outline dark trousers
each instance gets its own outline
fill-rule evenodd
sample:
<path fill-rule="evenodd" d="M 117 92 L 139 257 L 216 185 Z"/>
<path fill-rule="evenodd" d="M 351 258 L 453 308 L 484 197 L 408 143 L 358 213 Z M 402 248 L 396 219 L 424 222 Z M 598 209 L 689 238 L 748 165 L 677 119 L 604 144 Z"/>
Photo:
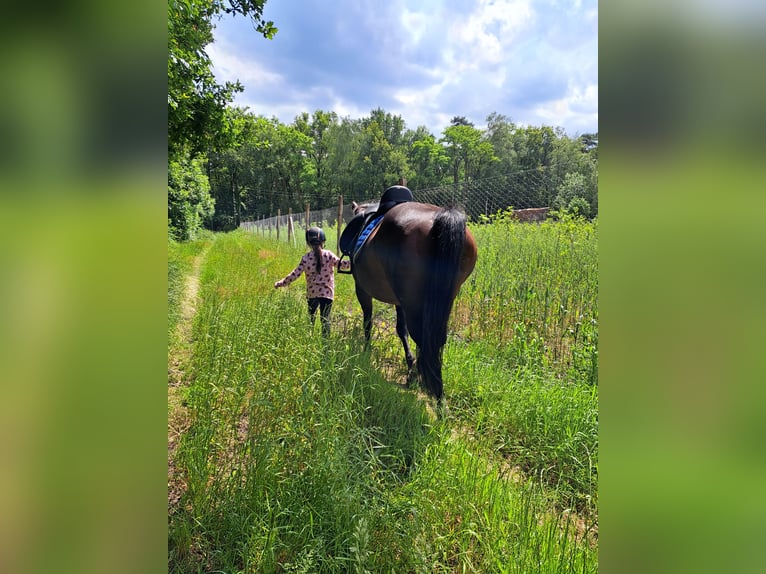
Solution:
<path fill-rule="evenodd" d="M 308 310 L 312 326 L 315 322 L 315 315 L 318 307 L 319 307 L 322 324 L 322 332 L 324 336 L 328 336 L 330 331 L 330 314 L 333 302 L 333 300 L 327 298 L 320 297 L 316 298 L 308 298 Z"/>

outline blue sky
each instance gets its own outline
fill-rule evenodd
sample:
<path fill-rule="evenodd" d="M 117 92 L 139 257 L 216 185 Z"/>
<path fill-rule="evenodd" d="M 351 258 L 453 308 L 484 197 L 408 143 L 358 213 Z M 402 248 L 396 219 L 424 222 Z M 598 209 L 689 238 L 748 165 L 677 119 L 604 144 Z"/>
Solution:
<path fill-rule="evenodd" d="M 249 107 L 252 112 L 291 123 L 297 114 L 316 110 L 335 111 L 341 117 L 362 118 L 378 107 L 402 117 L 409 129 L 424 125 L 438 138 L 453 116 L 464 116 L 482 129 L 490 112 L 498 112 L 519 125 L 563 127 L 570 136 L 598 131 L 598 0 L 469 0 L 447 1 L 425 0 L 267 0 L 263 16 L 280 30 L 272 40 L 264 40 L 244 17 L 225 17 L 216 23 L 215 42 L 207 47 L 218 81 L 239 80 L 246 90 L 236 96 L 235 104 Z"/>

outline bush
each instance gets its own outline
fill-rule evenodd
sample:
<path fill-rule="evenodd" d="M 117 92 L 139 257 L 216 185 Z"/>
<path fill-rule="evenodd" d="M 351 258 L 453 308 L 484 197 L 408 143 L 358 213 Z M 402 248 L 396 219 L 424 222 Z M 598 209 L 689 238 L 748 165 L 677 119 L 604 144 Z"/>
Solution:
<path fill-rule="evenodd" d="M 170 162 L 168 170 L 168 222 L 170 236 L 177 240 L 184 241 L 195 239 L 202 226 L 203 218 L 210 217 L 214 214 L 214 201 L 210 194 L 210 185 L 203 168 L 203 159 L 185 159 Z"/>
<path fill-rule="evenodd" d="M 553 207 L 557 210 L 589 218 L 594 211 L 593 207 L 587 198 L 588 192 L 585 177 L 579 173 L 570 173 L 565 176 L 563 183 L 559 186 L 557 195 L 553 203 Z"/>

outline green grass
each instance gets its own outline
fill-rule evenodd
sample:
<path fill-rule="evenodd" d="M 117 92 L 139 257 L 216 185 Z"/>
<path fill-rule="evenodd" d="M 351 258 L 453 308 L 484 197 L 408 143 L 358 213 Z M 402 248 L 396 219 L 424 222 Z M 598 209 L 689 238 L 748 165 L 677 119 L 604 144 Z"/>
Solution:
<path fill-rule="evenodd" d="M 472 318 L 464 333 L 466 338 L 490 341 L 516 364 L 522 363 L 551 369 L 560 376 L 589 384 L 596 384 L 598 373 L 598 326 L 597 223 L 568 219 L 561 222 L 549 221 L 539 225 L 518 224 L 501 215 L 493 225 L 475 225 L 472 229 L 480 249 L 476 269 L 465 285 L 461 294 L 464 310 Z"/>
<path fill-rule="evenodd" d="M 479 231 L 480 264 L 457 305 L 452 336 L 445 350 L 445 388 L 453 415 L 445 420 L 433 420 L 423 396 L 396 384 L 404 372 L 402 351 L 393 332 L 391 309 L 378 303 L 373 348 L 364 351 L 352 277 L 338 276 L 332 335 L 327 341 L 307 322 L 303 279 L 286 290 L 273 290 L 273 282 L 293 269 L 304 249 L 239 232 L 216 236 L 202 268 L 200 302 L 194 321 L 186 397 L 189 425 L 174 456 L 184 494 L 169 517 L 169 571 L 176 572 L 597 572 L 595 521 L 597 451 L 596 430 L 597 383 L 564 350 L 588 352 L 579 340 L 562 343 L 553 337 L 567 334 L 538 319 L 545 311 L 527 305 L 525 331 L 497 338 L 506 325 L 512 326 L 519 311 L 483 299 L 497 297 L 496 280 L 515 281 L 492 269 L 493 251 L 507 245 L 487 227 Z M 540 269 L 536 270 L 581 302 L 574 316 L 595 317 L 595 301 L 584 301 L 589 289 L 577 283 L 576 271 Z M 495 233 L 512 233 L 532 251 L 559 240 L 542 235 L 562 232 L 554 227 L 535 226 L 536 232 L 493 226 Z M 480 312 L 490 313 L 494 320 L 474 316 Z M 595 242 L 595 232 L 581 240 Z M 542 267 L 555 260 L 539 258 Z M 563 324 L 574 325 L 568 313 Z M 469 311 L 472 321 L 460 320 Z"/>
<path fill-rule="evenodd" d="M 202 238 L 192 242 L 177 242 L 172 239 L 168 239 L 168 334 L 171 339 L 181 315 L 181 302 L 184 295 L 185 279 L 191 271 L 194 258 L 200 254 L 206 246 L 210 244 L 212 239 L 208 234 Z"/>

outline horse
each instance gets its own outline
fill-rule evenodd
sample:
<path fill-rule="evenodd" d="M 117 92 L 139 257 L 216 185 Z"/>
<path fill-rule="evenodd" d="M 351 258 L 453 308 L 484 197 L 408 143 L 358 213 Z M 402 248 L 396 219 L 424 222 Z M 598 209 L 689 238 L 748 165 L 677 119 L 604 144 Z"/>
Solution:
<path fill-rule="evenodd" d="M 466 223 L 466 215 L 457 208 L 408 201 L 388 206 L 379 223 L 369 234 L 364 245 L 353 253 L 351 271 L 355 281 L 356 296 L 363 312 L 363 326 L 366 345 L 370 344 L 372 321 L 373 299 L 396 306 L 396 332 L 402 343 L 408 371 L 408 386 L 413 378 L 415 367 L 428 394 L 435 398 L 440 409 L 445 406 L 442 373 L 442 352 L 447 339 L 447 329 L 453 303 L 462 285 L 472 272 L 477 260 L 477 245 Z M 383 203 L 372 201 L 359 204 L 352 202 L 353 212 L 357 215 L 378 209 Z M 413 357 L 408 341 L 409 335 L 417 346 L 417 362 Z"/>

